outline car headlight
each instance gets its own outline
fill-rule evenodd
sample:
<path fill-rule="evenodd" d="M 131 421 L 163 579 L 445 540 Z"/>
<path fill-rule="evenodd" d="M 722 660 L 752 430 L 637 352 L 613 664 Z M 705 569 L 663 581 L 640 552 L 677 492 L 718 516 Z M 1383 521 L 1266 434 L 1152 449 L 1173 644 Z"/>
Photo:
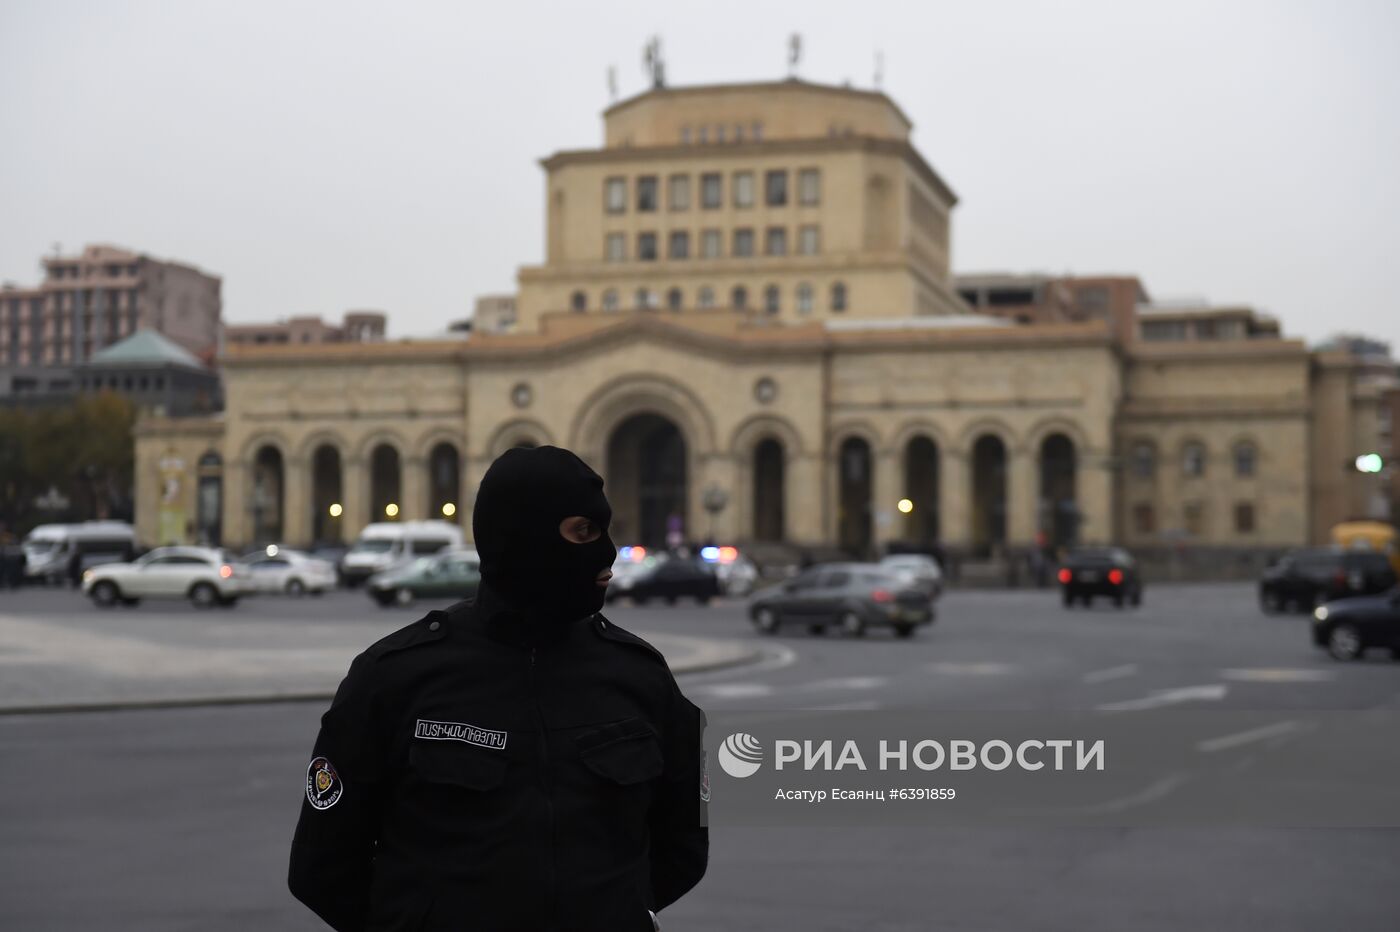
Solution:
<path fill-rule="evenodd" d="M 82 578 L 84 582 L 89 582 L 93 578 L 94 574 L 93 570 L 89 569 L 84 571 Z"/>
<path fill-rule="evenodd" d="M 1328 607 L 1324 606 L 1319 606 L 1314 610 L 1313 615 L 1315 622 L 1322 622 L 1326 621 L 1329 615 Z"/>

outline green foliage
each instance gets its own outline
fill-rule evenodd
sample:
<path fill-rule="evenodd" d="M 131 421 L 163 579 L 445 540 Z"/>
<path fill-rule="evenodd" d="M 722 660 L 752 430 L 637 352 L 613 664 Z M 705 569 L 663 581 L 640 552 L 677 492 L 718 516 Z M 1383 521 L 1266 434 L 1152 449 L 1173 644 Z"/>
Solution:
<path fill-rule="evenodd" d="M 0 409 L 0 528 L 19 534 L 42 522 L 130 516 L 134 468 L 134 443 L 132 432 L 137 411 L 127 399 L 109 392 L 81 396 L 68 405 L 37 408 Z M 71 502 L 66 512 L 42 511 L 35 501 L 52 487 Z"/>

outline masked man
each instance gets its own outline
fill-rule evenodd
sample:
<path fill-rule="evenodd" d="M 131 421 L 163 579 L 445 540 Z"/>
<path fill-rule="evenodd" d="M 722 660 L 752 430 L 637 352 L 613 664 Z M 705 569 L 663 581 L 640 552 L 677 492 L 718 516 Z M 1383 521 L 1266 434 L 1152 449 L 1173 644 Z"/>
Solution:
<path fill-rule="evenodd" d="M 599 614 L 616 550 L 607 532 L 611 517 L 601 478 L 571 452 L 549 446 L 508 451 L 492 464 L 480 484 L 472 520 L 483 580 L 476 599 L 428 616 L 381 640 L 355 659 L 322 721 L 306 776 L 305 796 L 292 847 L 289 882 L 292 893 L 336 930 L 470 930 L 482 932 L 653 932 L 656 913 L 694 887 L 706 870 L 708 843 L 704 807 L 709 795 L 701 745 L 704 715 L 683 696 L 659 652 Z"/>

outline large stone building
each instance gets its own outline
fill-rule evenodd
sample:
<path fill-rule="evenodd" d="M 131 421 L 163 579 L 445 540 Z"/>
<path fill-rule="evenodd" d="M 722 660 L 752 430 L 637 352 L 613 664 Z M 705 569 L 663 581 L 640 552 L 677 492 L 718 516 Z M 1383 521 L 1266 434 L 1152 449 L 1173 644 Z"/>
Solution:
<path fill-rule="evenodd" d="M 1365 441 L 1362 368 L 1348 353 L 1319 354 L 1227 310 L 1211 340 L 1196 318 L 1177 340 L 1141 339 L 1138 312 L 1147 292 L 1135 278 L 952 277 L 949 258 L 952 190 L 909 143 L 910 122 L 885 94 L 790 82 L 651 90 L 606 111 L 604 146 L 545 158 L 546 261 L 520 270 L 515 326 L 503 334 L 479 329 L 467 340 L 231 347 L 223 360 L 227 409 L 220 419 L 146 419 L 138 429 L 138 522 L 147 540 L 173 527 L 230 544 L 349 539 L 369 520 L 445 517 L 469 525 L 470 496 L 489 462 L 511 445 L 555 443 L 575 449 L 605 475 L 619 542 L 655 543 L 679 526 L 687 536 L 867 552 L 900 540 L 981 556 L 1014 552 L 1042 539 L 1251 554 L 1314 540 L 1355 508 L 1355 475 L 1335 466 Z"/>

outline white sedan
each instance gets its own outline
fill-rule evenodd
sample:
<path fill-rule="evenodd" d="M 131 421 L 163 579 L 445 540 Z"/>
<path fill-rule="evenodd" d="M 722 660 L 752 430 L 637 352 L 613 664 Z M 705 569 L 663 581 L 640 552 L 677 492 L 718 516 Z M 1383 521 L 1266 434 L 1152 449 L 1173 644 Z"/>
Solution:
<path fill-rule="evenodd" d="M 283 593 L 293 596 L 300 596 L 307 593 L 320 594 L 335 587 L 338 581 L 334 563 L 294 550 L 271 546 L 265 550 L 243 557 L 238 568 L 245 577 L 246 591 L 262 593 Z"/>
<path fill-rule="evenodd" d="M 233 606 L 243 592 L 243 576 L 219 549 L 194 547 L 162 547 L 151 551 L 132 562 L 103 564 L 87 570 L 83 575 L 82 588 L 98 606 L 110 607 L 119 603 L 133 605 L 145 598 L 187 598 L 197 607 L 205 608 L 217 605 Z"/>

